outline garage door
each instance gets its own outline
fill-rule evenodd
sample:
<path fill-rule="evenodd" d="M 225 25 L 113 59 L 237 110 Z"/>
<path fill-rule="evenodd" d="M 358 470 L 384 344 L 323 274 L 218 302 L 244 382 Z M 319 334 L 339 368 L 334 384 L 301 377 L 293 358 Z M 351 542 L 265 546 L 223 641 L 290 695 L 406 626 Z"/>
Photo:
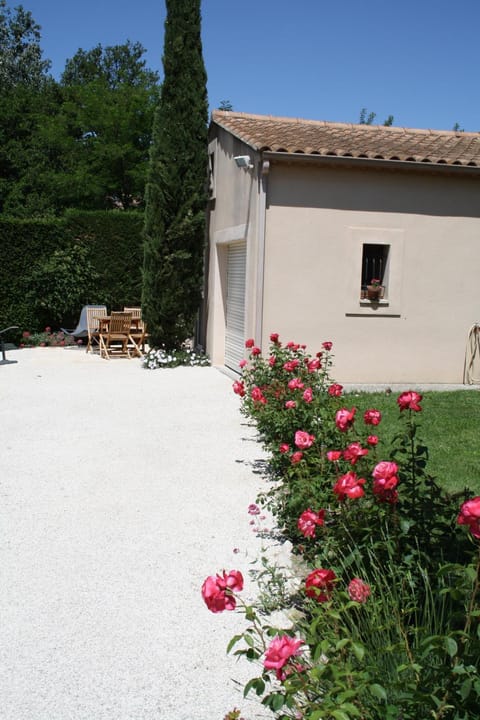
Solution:
<path fill-rule="evenodd" d="M 245 355 L 244 343 L 245 341 L 244 332 L 245 298 L 246 254 L 246 242 L 232 244 L 228 246 L 227 280 L 226 319 L 225 352 L 225 365 L 234 370 L 239 371 L 238 363 Z"/>

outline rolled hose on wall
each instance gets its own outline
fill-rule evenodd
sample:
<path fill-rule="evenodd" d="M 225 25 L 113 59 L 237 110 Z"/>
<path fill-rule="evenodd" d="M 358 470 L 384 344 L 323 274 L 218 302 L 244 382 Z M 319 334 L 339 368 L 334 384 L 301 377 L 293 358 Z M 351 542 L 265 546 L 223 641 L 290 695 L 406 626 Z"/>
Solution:
<path fill-rule="evenodd" d="M 464 366 L 463 383 L 471 385 L 476 384 L 480 384 L 480 323 L 474 323 L 468 332 Z"/>

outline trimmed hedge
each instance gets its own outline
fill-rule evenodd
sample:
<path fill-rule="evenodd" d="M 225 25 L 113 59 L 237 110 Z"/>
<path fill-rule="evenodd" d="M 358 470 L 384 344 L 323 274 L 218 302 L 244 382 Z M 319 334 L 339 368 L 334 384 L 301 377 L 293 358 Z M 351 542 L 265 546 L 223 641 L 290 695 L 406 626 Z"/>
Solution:
<path fill-rule="evenodd" d="M 97 211 L 91 212 L 69 211 L 63 218 L 40 220 L 22 220 L 0 216 L 0 328 L 11 325 L 19 325 L 19 331 L 7 339 L 18 339 L 24 329 L 34 332 L 43 330 L 46 322 L 55 330 L 57 325 L 65 327 L 74 327 L 78 319 L 82 305 L 90 303 L 105 303 L 109 309 L 122 309 L 124 305 L 139 305 L 141 298 L 143 248 L 142 244 L 143 212 Z M 79 287 L 75 278 L 58 278 L 58 290 L 72 293 L 71 311 L 62 313 L 60 323 L 55 318 L 59 318 L 58 307 L 48 307 L 49 298 L 56 296 L 51 287 L 45 289 L 46 304 L 32 288 L 38 287 L 38 278 L 60 250 L 66 257 L 72 250 L 72 256 L 79 255 L 72 249 L 79 245 L 88 247 L 88 260 L 96 275 L 94 287 Z"/>

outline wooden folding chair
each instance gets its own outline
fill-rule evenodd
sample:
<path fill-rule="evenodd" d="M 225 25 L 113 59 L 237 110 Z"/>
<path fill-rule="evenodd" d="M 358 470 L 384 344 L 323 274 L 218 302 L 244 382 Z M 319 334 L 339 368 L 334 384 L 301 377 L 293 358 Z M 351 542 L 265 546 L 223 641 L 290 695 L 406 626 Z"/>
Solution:
<path fill-rule="evenodd" d="M 86 352 L 94 352 L 96 349 L 100 350 L 100 322 L 97 318 L 107 316 L 107 310 L 106 306 L 87 306 L 83 309 L 86 311 L 87 329 L 88 341 L 87 343 Z"/>
<path fill-rule="evenodd" d="M 130 335 L 130 339 L 135 353 L 141 356 L 145 351 L 145 342 L 147 335 L 146 326 L 142 319 L 142 312 L 140 307 L 124 307 L 124 312 L 132 312 L 132 325 Z"/>
<path fill-rule="evenodd" d="M 111 356 L 118 357 L 131 357 L 128 345 L 129 341 L 132 318 L 132 314 L 123 312 L 112 312 L 107 326 L 104 330 L 100 330 L 100 356 L 109 360 Z"/>

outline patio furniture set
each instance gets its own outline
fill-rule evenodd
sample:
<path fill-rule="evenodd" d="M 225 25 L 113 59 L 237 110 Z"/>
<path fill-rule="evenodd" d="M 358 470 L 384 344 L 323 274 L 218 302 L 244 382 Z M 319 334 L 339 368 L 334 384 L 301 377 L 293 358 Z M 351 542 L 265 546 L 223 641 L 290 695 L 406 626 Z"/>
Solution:
<path fill-rule="evenodd" d="M 112 311 L 109 315 L 106 306 L 86 306 L 87 343 L 86 352 L 98 352 L 102 358 L 108 359 L 115 357 L 142 357 L 145 351 L 145 344 L 147 336 L 146 326 L 143 321 L 140 307 L 125 307 L 123 311 Z"/>

